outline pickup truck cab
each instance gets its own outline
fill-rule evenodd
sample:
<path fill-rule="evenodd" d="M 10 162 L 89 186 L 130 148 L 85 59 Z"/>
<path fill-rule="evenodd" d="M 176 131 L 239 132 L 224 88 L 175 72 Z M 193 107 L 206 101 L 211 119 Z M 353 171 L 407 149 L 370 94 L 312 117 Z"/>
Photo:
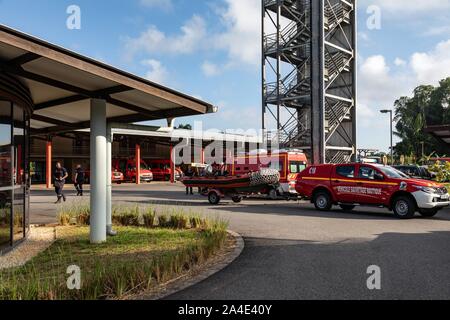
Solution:
<path fill-rule="evenodd" d="M 299 174 L 296 183 L 296 190 L 303 197 L 311 200 L 319 211 L 330 211 L 333 205 L 338 205 L 344 210 L 349 211 L 360 205 L 385 207 L 393 211 L 398 218 L 405 219 L 412 218 L 417 210 L 424 217 L 433 217 L 439 210 L 450 205 L 448 190 L 442 185 L 429 181 L 410 178 L 392 167 L 374 164 L 332 164 L 311 166 Z"/>

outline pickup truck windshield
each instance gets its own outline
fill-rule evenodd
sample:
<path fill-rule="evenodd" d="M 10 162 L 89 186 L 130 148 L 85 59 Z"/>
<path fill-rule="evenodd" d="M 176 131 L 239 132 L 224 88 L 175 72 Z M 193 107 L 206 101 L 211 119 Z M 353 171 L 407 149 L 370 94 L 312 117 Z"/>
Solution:
<path fill-rule="evenodd" d="M 391 167 L 387 166 L 381 166 L 377 168 L 382 171 L 384 174 L 390 178 L 397 178 L 401 179 L 406 177 L 403 175 L 397 170 Z"/>

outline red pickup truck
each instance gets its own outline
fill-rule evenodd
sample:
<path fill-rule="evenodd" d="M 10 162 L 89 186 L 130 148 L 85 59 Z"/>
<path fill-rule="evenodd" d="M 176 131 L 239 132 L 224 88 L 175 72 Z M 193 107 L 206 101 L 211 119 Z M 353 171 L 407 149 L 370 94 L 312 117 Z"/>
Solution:
<path fill-rule="evenodd" d="M 339 165 L 333 164 L 310 166 L 298 175 L 296 183 L 296 191 L 303 197 L 311 200 L 319 211 L 330 211 L 333 205 L 338 205 L 344 210 L 349 211 L 360 205 L 385 207 L 393 211 L 398 218 L 405 219 L 412 218 L 417 210 L 424 217 L 433 217 L 441 209 L 450 205 L 450 201 L 448 191 L 443 185 L 424 180 L 410 178 L 399 171 L 389 166 L 356 163 Z"/>

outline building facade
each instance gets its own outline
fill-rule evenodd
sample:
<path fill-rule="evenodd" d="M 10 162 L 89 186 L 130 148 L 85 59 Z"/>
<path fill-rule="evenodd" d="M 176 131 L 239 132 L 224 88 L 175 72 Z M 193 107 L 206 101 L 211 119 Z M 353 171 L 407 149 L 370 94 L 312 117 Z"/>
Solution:
<path fill-rule="evenodd" d="M 28 91 L 21 83 L 14 78 L 0 73 L 0 253 L 8 251 L 25 238 L 29 228 L 29 201 L 30 179 L 28 162 L 29 146 L 29 136 L 30 118 L 32 111 L 32 106 Z"/>

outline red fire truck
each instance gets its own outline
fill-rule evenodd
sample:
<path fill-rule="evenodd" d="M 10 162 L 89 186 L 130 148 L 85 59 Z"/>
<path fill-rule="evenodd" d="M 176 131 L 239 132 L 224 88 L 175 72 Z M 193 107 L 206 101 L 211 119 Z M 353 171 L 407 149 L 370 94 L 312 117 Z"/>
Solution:
<path fill-rule="evenodd" d="M 125 179 L 126 181 L 130 181 L 135 182 L 136 180 L 136 161 L 131 158 L 127 159 L 114 159 L 112 165 L 113 170 L 116 170 L 124 173 Z M 140 169 L 140 181 L 145 182 L 149 182 L 153 181 L 153 175 L 151 170 L 148 166 L 145 161 L 141 160 Z"/>
<path fill-rule="evenodd" d="M 396 217 L 403 219 L 413 218 L 417 210 L 422 216 L 431 217 L 437 214 L 439 210 L 450 205 L 450 201 L 448 191 L 443 185 L 425 180 L 415 179 L 410 178 L 399 171 L 389 166 L 370 164 L 356 164 L 333 164 L 310 166 L 297 176 L 296 190 L 301 196 L 311 200 L 319 211 L 330 211 L 333 205 L 339 205 L 344 211 L 350 211 L 359 205 L 364 205 L 380 207 L 385 207 L 393 211 Z"/>
<path fill-rule="evenodd" d="M 275 199 L 280 196 L 289 197 L 297 197 L 297 192 L 295 186 L 297 175 L 307 167 L 308 163 L 306 155 L 301 150 L 281 150 L 270 153 L 263 151 L 256 151 L 249 154 L 235 157 L 231 169 L 232 176 L 252 172 L 256 172 L 263 168 L 269 168 L 278 170 L 280 173 L 280 187 L 278 190 L 272 189 L 267 192 L 270 198 Z"/>
<path fill-rule="evenodd" d="M 154 159 L 150 160 L 146 160 L 149 165 L 153 174 L 153 176 L 154 180 L 163 181 L 169 181 L 171 176 L 170 167 L 170 160 L 164 159 Z M 175 172 L 175 180 L 179 180 L 181 177 L 182 173 L 180 169 L 176 167 Z"/>

